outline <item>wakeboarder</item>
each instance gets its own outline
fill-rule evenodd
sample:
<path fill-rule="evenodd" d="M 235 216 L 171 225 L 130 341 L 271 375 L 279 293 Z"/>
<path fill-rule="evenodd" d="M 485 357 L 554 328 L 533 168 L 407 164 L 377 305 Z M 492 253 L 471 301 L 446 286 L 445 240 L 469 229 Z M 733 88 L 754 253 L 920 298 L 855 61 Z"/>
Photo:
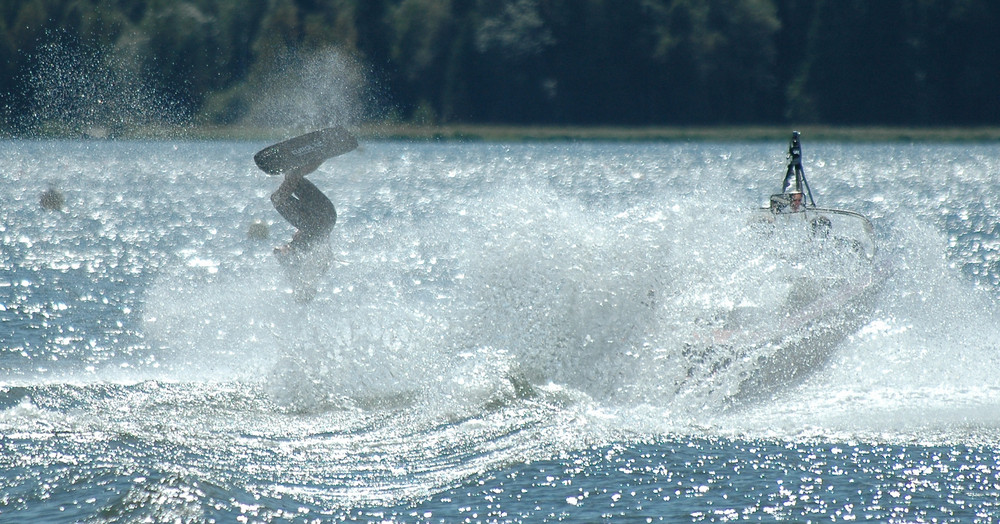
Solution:
<path fill-rule="evenodd" d="M 272 204 L 281 216 L 296 229 L 290 241 L 274 249 L 274 254 L 293 284 L 293 293 L 296 302 L 309 302 L 315 297 L 317 284 L 329 269 L 331 262 L 328 240 L 336 221 L 336 210 L 330 199 L 306 177 L 317 169 L 326 159 L 352 150 L 357 147 L 356 139 L 347 131 L 340 127 L 321 130 L 297 137 L 271 146 L 257 153 L 254 158 L 259 168 L 272 175 L 283 175 L 283 182 L 270 197 Z"/>

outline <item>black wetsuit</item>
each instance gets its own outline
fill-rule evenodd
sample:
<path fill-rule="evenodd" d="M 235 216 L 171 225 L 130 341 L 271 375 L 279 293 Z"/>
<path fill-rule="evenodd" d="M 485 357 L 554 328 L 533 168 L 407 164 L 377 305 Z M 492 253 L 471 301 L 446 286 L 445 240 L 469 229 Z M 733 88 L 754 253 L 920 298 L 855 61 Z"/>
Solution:
<path fill-rule="evenodd" d="M 323 249 L 317 249 L 318 242 L 328 237 L 336 221 L 336 212 L 333 204 L 315 185 L 301 176 L 286 177 L 279 189 L 272 194 L 271 199 L 276 210 L 297 230 L 289 244 L 274 250 L 278 261 L 287 270 L 293 286 L 294 299 L 301 304 L 311 301 L 317 292 L 316 284 L 330 267 L 330 259 Z"/>
<path fill-rule="evenodd" d="M 289 244 L 290 248 L 300 248 L 307 247 L 315 241 L 327 237 L 332 230 L 336 221 L 336 211 L 332 202 L 315 185 L 305 178 L 300 177 L 296 179 L 286 179 L 278 190 L 270 197 L 275 208 L 298 232 Z M 295 183 L 294 188 L 288 194 L 285 184 Z"/>

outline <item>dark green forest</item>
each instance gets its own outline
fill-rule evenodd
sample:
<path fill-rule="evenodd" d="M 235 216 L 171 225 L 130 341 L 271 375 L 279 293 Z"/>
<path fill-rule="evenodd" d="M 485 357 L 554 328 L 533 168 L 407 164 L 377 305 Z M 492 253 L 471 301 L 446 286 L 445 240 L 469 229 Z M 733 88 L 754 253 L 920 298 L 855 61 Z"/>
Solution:
<path fill-rule="evenodd" d="M 793 124 L 925 126 L 1000 126 L 1000 3 L 993 0 L 105 0 L 0 0 L 0 126 L 5 134 L 77 133 L 93 127 L 122 131 L 145 126 L 260 126 L 375 121 L 440 124 L 609 125 L 618 126 Z"/>

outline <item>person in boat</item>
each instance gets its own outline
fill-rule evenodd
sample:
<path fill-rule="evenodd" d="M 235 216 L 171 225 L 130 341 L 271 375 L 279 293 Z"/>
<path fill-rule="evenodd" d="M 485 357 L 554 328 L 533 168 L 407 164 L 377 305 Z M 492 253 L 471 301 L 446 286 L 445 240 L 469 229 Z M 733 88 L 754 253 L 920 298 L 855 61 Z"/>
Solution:
<path fill-rule="evenodd" d="M 316 291 L 315 284 L 330 268 L 330 252 L 321 248 L 329 237 L 336 222 L 336 210 L 330 199 L 311 182 L 304 177 L 318 168 L 319 163 L 285 173 L 282 183 L 270 197 L 272 204 L 281 216 L 296 228 L 291 240 L 284 245 L 274 248 L 274 253 L 280 263 L 286 270 L 294 283 L 293 290 L 296 302 L 309 302 L 315 295 Z"/>
<path fill-rule="evenodd" d="M 801 192 L 791 192 L 772 195 L 770 199 L 770 208 L 773 213 L 795 213 L 804 210 L 804 194 Z"/>
<path fill-rule="evenodd" d="M 832 223 L 828 217 L 820 215 L 810 221 L 810 230 L 812 238 L 822 240 L 831 237 Z"/>
<path fill-rule="evenodd" d="M 798 191 L 789 193 L 790 197 L 789 212 L 798 212 L 802 208 L 803 200 L 803 193 Z"/>

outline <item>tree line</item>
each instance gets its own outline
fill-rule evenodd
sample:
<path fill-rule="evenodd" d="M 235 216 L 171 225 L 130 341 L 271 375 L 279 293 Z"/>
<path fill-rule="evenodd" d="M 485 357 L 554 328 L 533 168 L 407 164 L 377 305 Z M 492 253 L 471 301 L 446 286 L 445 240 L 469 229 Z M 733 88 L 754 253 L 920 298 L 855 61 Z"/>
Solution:
<path fill-rule="evenodd" d="M 220 125 L 264 123 L 296 111 L 321 113 L 325 119 L 384 119 L 430 123 L 594 125 L 832 124 L 937 126 L 1000 125 L 1000 2 L 989 0 L 125 0 L 0 0 L 0 123 L 8 136 L 44 131 L 72 132 L 82 125 L 129 127 L 162 123 Z"/>

